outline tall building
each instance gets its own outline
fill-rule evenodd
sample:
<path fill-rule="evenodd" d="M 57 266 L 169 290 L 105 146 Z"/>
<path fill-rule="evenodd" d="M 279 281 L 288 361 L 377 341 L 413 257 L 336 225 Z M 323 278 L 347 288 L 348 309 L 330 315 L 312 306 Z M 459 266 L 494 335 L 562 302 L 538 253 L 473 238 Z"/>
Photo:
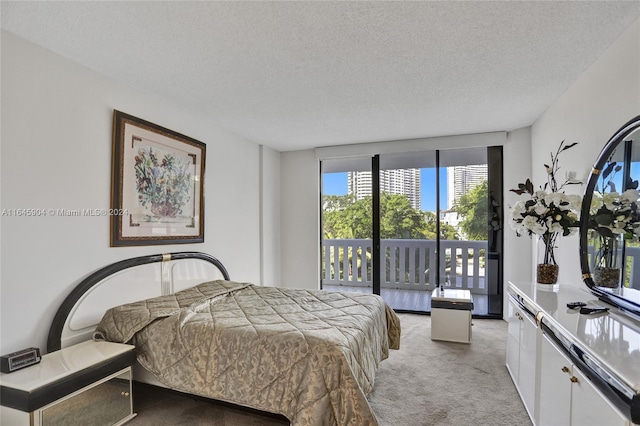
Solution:
<path fill-rule="evenodd" d="M 459 198 L 466 193 L 485 180 L 487 180 L 487 164 L 477 165 L 455 166 L 447 168 L 447 209 L 451 209 Z"/>
<path fill-rule="evenodd" d="M 456 210 L 452 210 L 457 200 L 480 183 L 487 179 L 487 164 L 482 165 L 472 165 L 447 167 L 447 206 L 442 215 L 442 220 L 449 225 L 453 226 L 460 232 L 459 224 L 461 219 Z"/>
<path fill-rule="evenodd" d="M 409 169 L 380 170 L 380 190 L 383 192 L 406 195 L 414 209 L 421 210 L 421 199 L 420 190 L 421 184 L 420 169 L 415 168 Z M 355 194 L 357 201 L 372 195 L 371 171 L 348 172 L 348 190 L 349 194 Z"/>

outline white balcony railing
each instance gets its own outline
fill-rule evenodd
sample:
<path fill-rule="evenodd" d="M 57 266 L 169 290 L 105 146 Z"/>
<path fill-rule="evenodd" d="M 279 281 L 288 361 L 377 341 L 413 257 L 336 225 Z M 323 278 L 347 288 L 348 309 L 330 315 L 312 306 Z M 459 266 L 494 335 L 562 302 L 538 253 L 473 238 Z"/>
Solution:
<path fill-rule="evenodd" d="M 627 246 L 625 253 L 627 261 L 627 266 L 630 272 L 628 284 L 629 288 L 635 288 L 640 290 L 640 247 Z"/>
<path fill-rule="evenodd" d="M 381 275 L 381 287 L 396 289 L 431 290 L 435 288 L 435 270 L 437 263 L 435 251 L 436 241 L 429 240 L 385 239 L 381 241 L 382 255 L 385 267 Z M 358 287 L 372 287 L 372 241 L 368 239 L 327 239 L 322 241 L 322 284 Z M 442 281 L 448 280 L 451 287 L 473 290 L 474 294 L 488 294 L 485 273 L 487 241 L 470 241 L 446 240 L 441 243 L 446 265 L 441 265 L 440 276 Z M 627 268 L 629 268 L 629 281 L 628 286 L 640 289 L 640 247 L 628 246 L 626 250 Z"/>
<path fill-rule="evenodd" d="M 381 254 L 385 267 L 381 274 L 381 287 L 388 288 L 422 290 L 430 290 L 436 288 L 435 273 L 438 264 L 435 251 L 437 241 L 431 240 L 386 239 L 381 241 Z M 372 239 L 327 239 L 322 241 L 322 285 L 338 285 L 358 287 L 372 287 Z M 442 282 L 446 282 L 452 287 L 472 290 L 475 294 L 487 294 L 485 274 L 487 241 L 470 241 L 446 240 L 440 242 L 445 262 L 440 265 L 440 277 Z"/>
<path fill-rule="evenodd" d="M 625 265 L 626 271 L 624 286 L 631 288 L 640 289 L 640 247 L 639 247 L 629 245 L 625 247 Z M 589 257 L 589 263 L 592 269 L 595 265 L 593 264 L 594 258 L 594 250 L 593 246 L 588 246 L 587 252 Z"/>

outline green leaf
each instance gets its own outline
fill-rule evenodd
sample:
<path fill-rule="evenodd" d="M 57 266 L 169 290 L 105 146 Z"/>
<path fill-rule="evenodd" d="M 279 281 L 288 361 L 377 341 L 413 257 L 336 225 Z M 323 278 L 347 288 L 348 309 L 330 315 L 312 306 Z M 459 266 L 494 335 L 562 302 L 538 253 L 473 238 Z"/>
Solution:
<path fill-rule="evenodd" d="M 614 238 L 615 238 L 615 234 L 609 229 L 605 227 L 598 227 L 597 230 L 598 233 L 605 237 Z"/>
<path fill-rule="evenodd" d="M 612 224 L 613 223 L 613 219 L 611 215 L 609 214 L 597 214 L 594 218 L 595 222 L 599 225 L 608 226 Z"/>

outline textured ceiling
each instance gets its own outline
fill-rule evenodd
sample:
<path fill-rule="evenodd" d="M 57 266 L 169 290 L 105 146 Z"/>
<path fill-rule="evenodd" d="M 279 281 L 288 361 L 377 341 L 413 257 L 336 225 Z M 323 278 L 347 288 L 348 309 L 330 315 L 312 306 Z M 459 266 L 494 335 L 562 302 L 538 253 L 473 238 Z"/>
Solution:
<path fill-rule="evenodd" d="M 116 80 L 163 97 L 176 104 L 206 113 L 216 125 L 281 151 L 331 145 L 510 130 L 530 125 L 640 16 L 640 1 L 533 1 L 321 2 L 193 2 L 114 2 L 1 1 L 2 28 Z"/>

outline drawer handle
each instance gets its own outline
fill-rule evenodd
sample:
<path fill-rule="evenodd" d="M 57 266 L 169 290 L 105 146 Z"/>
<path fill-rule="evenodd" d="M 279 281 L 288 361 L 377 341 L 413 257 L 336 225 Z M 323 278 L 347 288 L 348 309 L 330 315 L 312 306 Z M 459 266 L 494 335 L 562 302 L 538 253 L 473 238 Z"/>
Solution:
<path fill-rule="evenodd" d="M 121 395 L 125 397 L 128 397 L 129 396 L 129 392 L 125 392 L 127 391 L 121 393 Z"/>
<path fill-rule="evenodd" d="M 568 371 L 570 371 L 568 367 L 564 366 L 563 366 L 561 370 L 563 371 L 561 372 L 568 373 L 570 372 Z"/>
<path fill-rule="evenodd" d="M 570 381 L 573 383 L 578 383 L 579 381 L 577 377 L 573 376 L 571 376 Z"/>

